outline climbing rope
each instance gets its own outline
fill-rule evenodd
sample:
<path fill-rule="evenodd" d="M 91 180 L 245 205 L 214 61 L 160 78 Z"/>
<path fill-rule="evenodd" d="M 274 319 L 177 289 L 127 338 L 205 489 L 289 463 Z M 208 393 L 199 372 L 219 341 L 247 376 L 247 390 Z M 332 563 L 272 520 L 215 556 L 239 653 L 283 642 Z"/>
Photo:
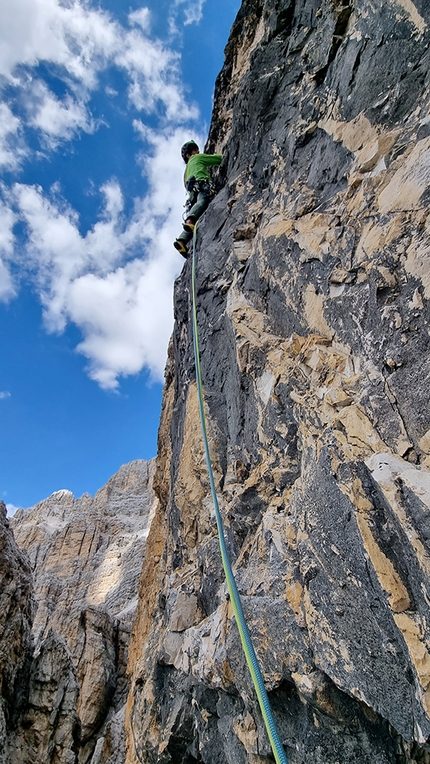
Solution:
<path fill-rule="evenodd" d="M 224 528 L 217 497 L 209 450 L 201 375 L 196 301 L 196 244 L 197 222 L 193 234 L 192 275 L 192 299 L 193 339 L 199 408 L 205 454 L 215 513 L 222 561 L 231 603 L 238 628 L 243 649 L 258 699 L 262 715 L 275 759 L 277 764 L 288 764 L 273 715 L 257 657 L 251 639 L 244 615 L 240 597 L 228 555 L 224 533 Z"/>

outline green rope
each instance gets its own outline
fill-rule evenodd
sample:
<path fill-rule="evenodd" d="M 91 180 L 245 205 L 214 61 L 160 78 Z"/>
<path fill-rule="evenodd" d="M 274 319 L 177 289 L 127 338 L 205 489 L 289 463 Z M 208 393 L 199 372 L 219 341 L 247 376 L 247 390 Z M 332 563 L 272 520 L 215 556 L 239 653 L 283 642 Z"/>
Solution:
<path fill-rule="evenodd" d="M 209 451 L 201 374 L 196 301 L 196 279 L 195 275 L 197 222 L 193 234 L 192 274 L 192 304 L 194 352 L 200 416 L 206 461 L 215 513 L 222 561 L 231 602 L 239 632 L 243 649 L 258 699 L 262 715 L 275 759 L 277 764 L 288 764 L 273 715 L 257 657 L 251 639 L 244 615 L 240 597 L 228 555 L 225 539 L 223 523 L 218 503 L 213 473 Z"/>

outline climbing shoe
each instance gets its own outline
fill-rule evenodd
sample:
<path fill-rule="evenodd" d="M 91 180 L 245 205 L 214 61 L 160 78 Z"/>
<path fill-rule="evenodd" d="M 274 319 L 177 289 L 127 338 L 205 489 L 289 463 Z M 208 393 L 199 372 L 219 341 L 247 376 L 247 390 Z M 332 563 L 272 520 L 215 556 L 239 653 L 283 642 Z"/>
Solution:
<path fill-rule="evenodd" d="M 192 233 L 194 232 L 195 224 L 196 223 L 190 222 L 184 222 L 183 225 L 184 230 L 188 232 Z"/>
<path fill-rule="evenodd" d="M 187 248 L 183 242 L 178 239 L 174 241 L 173 245 L 177 250 L 184 258 L 188 258 L 188 252 Z"/>

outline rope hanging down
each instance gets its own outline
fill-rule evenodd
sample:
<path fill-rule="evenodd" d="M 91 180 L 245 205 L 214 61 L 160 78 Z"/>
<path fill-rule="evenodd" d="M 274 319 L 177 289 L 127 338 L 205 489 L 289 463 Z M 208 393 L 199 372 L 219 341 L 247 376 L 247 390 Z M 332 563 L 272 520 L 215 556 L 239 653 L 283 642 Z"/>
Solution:
<path fill-rule="evenodd" d="M 251 639 L 244 615 L 240 597 L 230 562 L 225 541 L 223 522 L 219 508 L 209 450 L 201 375 L 196 300 L 196 280 L 195 275 L 197 222 L 193 234 L 192 275 L 192 300 L 193 338 L 196 374 L 200 416 L 206 461 L 215 513 L 221 554 L 223 566 L 233 610 L 238 628 L 243 649 L 258 699 L 262 715 L 275 759 L 277 764 L 289 764 L 286 757 L 275 722 L 259 664 Z"/>

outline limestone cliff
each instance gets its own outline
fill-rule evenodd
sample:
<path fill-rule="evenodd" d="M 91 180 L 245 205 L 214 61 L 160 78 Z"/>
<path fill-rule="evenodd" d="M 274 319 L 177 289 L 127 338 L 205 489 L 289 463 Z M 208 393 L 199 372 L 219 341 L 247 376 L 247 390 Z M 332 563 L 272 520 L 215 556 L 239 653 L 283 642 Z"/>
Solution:
<path fill-rule="evenodd" d="M 11 523 L 18 544 L 30 556 L 37 607 L 33 625 L 35 647 L 26 682 L 26 699 L 11 742 L 11 764 L 57 763 L 62 764 L 123 764 L 125 756 L 123 717 L 128 685 L 125 673 L 131 628 L 137 602 L 137 588 L 154 501 L 152 489 L 153 462 L 135 461 L 122 467 L 94 497 L 87 494 L 76 500 L 70 491 L 59 491 L 33 508 L 17 512 Z"/>
<path fill-rule="evenodd" d="M 202 366 L 214 468 L 239 589 L 290 764 L 394 764 L 430 761 L 430 414 L 429 315 L 430 279 L 430 5 L 424 0 L 244 0 L 227 46 L 225 65 L 217 82 L 208 149 L 223 153 L 218 193 L 199 225 L 197 252 L 198 309 Z M 200 434 L 191 336 L 190 263 L 186 263 L 175 289 L 175 326 L 167 371 L 155 483 L 160 503 L 148 538 L 137 617 L 130 649 L 131 690 L 127 710 L 128 764 L 257 763 L 272 760 L 226 595 Z"/>
<path fill-rule="evenodd" d="M 8 764 L 10 751 L 9 746 L 9 739 L 17 718 L 26 686 L 26 675 L 31 656 L 31 628 L 35 604 L 34 600 L 29 560 L 21 553 L 15 541 L 6 516 L 6 506 L 0 501 L 0 764 Z"/>

